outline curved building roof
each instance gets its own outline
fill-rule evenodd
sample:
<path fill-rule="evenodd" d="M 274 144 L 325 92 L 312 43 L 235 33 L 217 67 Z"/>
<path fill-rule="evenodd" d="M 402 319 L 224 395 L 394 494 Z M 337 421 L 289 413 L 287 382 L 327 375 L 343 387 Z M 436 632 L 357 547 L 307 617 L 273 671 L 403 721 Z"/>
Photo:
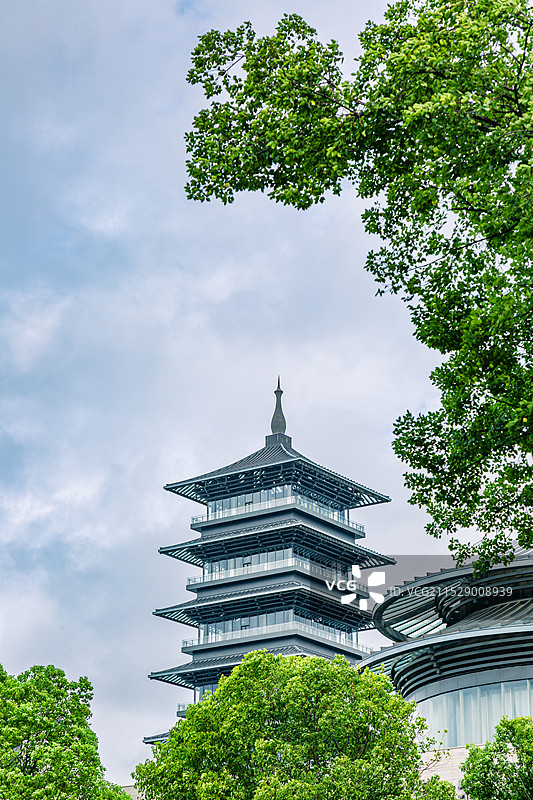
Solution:
<path fill-rule="evenodd" d="M 367 667 L 374 671 L 382 669 L 393 681 L 396 688 L 407 697 L 433 682 L 461 676 L 475 676 L 488 670 L 530 666 L 532 662 L 533 644 L 533 622 L 517 623 L 496 627 L 480 627 L 467 630 L 446 630 L 418 641 L 412 641 L 386 648 L 364 659 L 359 666 L 363 669 Z"/>
<path fill-rule="evenodd" d="M 231 464 L 193 478 L 165 485 L 164 489 L 205 504 L 210 501 L 272 488 L 281 485 L 290 485 L 312 499 L 322 501 L 341 509 L 361 507 L 390 501 L 389 497 L 317 464 L 294 449 L 290 437 L 281 432 L 266 437 L 265 447 Z"/>
<path fill-rule="evenodd" d="M 374 622 L 378 630 L 393 641 L 400 642 L 423 638 L 448 629 L 485 609 L 491 609 L 486 616 L 497 615 L 496 609 L 511 599 L 517 601 L 533 594 L 533 553 L 528 553 L 515 559 L 510 565 L 497 567 L 480 576 L 474 575 L 474 566 L 470 564 L 464 567 L 447 569 L 418 578 L 394 589 L 374 611 Z"/>
<path fill-rule="evenodd" d="M 383 668 L 393 681 L 396 688 L 408 697 L 448 679 L 474 685 L 480 676 L 492 670 L 529 669 L 533 663 L 533 552 L 521 550 L 513 562 L 506 566 L 501 565 L 481 575 L 475 575 L 473 565 L 442 570 L 408 582 L 389 593 L 383 603 L 374 608 L 374 623 L 378 630 L 397 643 L 365 658 L 361 666 L 375 670 Z"/>

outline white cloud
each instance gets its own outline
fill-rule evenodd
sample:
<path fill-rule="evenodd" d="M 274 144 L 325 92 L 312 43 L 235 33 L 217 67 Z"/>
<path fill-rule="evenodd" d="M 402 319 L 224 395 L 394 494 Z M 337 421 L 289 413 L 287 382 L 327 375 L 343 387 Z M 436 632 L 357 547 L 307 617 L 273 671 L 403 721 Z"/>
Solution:
<path fill-rule="evenodd" d="M 3 339 L 9 353 L 16 366 L 23 370 L 29 370 L 41 356 L 52 348 L 55 335 L 61 324 L 69 303 L 66 299 L 56 297 L 47 289 L 31 289 L 27 291 L 8 292 L 3 301 L 7 307 L 4 317 L 0 324 L 0 339 Z"/>
<path fill-rule="evenodd" d="M 111 778 L 126 781 L 142 750 L 140 739 L 172 722 L 175 702 L 188 694 L 146 681 L 147 672 L 179 662 L 180 627 L 151 617 L 152 608 L 187 599 L 183 581 L 191 568 L 157 555 L 157 547 L 190 537 L 189 517 L 200 509 L 161 490 L 162 485 L 228 463 L 261 446 L 272 415 L 276 376 L 281 371 L 288 425 L 297 449 L 335 469 L 402 500 L 364 514 L 370 548 L 390 550 L 423 539 L 421 514 L 406 506 L 400 465 L 390 452 L 391 421 L 406 408 L 435 402 L 426 377 L 433 360 L 412 338 L 408 316 L 396 298 L 377 299 L 371 279 L 361 269 L 369 243 L 359 222 L 360 202 L 349 192 L 303 214 L 271 203 L 263 196 L 240 196 L 233 206 L 189 203 L 184 197 L 184 131 L 203 100 L 183 79 L 197 35 L 212 27 L 231 27 L 251 17 L 265 34 L 287 9 L 283 0 L 252 8 L 241 0 L 205 0 L 180 6 L 166 0 L 138 0 L 110 5 L 108 0 L 44 0 L 40 4 L 13 0 L 0 41 L 12 74 L 0 138 L 8 155 L 3 188 L 9 240 L 4 250 L 5 289 L 0 338 L 4 346 L 4 396 L 1 406 L 5 452 L 0 493 L 4 521 L 0 529 L 10 578 L 4 585 L 2 643 L 9 651 L 9 668 L 16 671 L 37 661 L 54 661 L 73 677 L 86 672 L 96 685 L 95 723 Z M 385 4 L 298 0 L 293 8 L 319 27 L 321 37 L 343 36 L 346 50 L 355 49 L 355 32 Z"/>

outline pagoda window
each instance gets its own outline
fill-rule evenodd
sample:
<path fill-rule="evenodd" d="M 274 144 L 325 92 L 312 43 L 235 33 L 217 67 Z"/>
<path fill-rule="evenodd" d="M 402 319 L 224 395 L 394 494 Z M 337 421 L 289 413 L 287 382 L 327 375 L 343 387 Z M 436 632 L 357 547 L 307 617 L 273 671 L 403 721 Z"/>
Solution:
<path fill-rule="evenodd" d="M 199 703 L 206 692 L 214 693 L 218 687 L 218 683 L 204 684 L 206 685 L 197 686 L 194 691 L 194 702 Z"/>

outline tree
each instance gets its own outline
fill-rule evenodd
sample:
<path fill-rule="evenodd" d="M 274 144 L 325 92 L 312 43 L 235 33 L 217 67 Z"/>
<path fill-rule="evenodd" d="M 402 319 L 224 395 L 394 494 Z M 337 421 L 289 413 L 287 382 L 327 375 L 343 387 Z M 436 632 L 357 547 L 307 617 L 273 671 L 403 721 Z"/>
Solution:
<path fill-rule="evenodd" d="M 342 77 L 342 56 L 336 43 L 321 44 L 314 30 L 296 15 L 284 16 L 273 36 L 258 38 L 249 22 L 228 32 L 210 31 L 200 38 L 187 80 L 201 84 L 210 104 L 197 115 L 187 138 L 190 199 L 232 202 L 236 191 L 264 191 L 274 200 L 303 209 L 323 200 L 328 190 L 338 195 L 347 179 L 369 203 L 363 216 L 366 230 L 381 237 L 385 245 L 368 256 L 367 266 L 378 282 L 380 292 L 400 293 L 410 309 L 417 338 L 444 356 L 431 378 L 441 392 L 441 408 L 415 416 L 409 412 L 396 422 L 394 449 L 412 470 L 405 475 L 413 503 L 426 508 L 433 517 L 427 531 L 436 537 L 447 536 L 459 562 L 476 554 L 481 569 L 512 557 L 514 537 L 522 547 L 532 546 L 533 470 L 533 192 L 533 86 L 532 75 L 533 11 L 529 0 L 399 0 L 387 10 L 384 24 L 369 23 L 360 37 L 363 53 L 351 78 Z M 475 528 L 484 539 L 477 547 L 461 545 L 455 534 L 464 529 Z"/>
<path fill-rule="evenodd" d="M 449 800 L 455 797 L 452 787 L 436 778 L 423 785 L 419 777 L 421 746 L 414 737 L 425 728 L 422 720 L 412 720 L 413 705 L 395 693 L 387 676 L 355 671 L 341 655 L 330 661 L 318 657 L 276 656 L 265 651 L 249 653 L 230 676 L 222 679 L 216 692 L 188 709 L 187 718 L 172 730 L 167 743 L 154 746 L 154 758 L 136 767 L 136 784 L 146 800 L 266 800 L 410 800 L 418 798 Z"/>
<path fill-rule="evenodd" d="M 87 678 L 81 677 L 78 682 L 68 682 L 63 671 L 52 666 L 35 666 L 18 676 L 10 676 L 0 666 L 0 799 L 5 800 L 97 800 L 127 800 L 128 796 L 117 786 L 103 780 L 104 769 L 99 760 L 97 738 L 89 726 L 92 687 Z"/>
<path fill-rule="evenodd" d="M 529 717 L 518 717 L 512 720 L 504 716 L 496 728 L 494 741 L 483 746 L 469 746 L 468 758 L 462 768 L 464 773 L 462 785 L 471 800 L 529 800 L 533 795 L 533 720 Z"/>

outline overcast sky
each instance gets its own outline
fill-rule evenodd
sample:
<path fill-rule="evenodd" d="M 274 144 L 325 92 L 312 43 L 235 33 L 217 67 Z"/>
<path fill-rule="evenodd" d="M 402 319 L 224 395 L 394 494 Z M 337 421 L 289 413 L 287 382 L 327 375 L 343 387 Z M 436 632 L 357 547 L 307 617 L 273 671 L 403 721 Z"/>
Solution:
<path fill-rule="evenodd" d="M 2 71 L 1 292 L 2 411 L 0 613 L 0 660 L 10 673 L 48 662 L 63 668 L 72 680 L 85 673 L 95 685 L 94 725 L 110 780 L 129 783 L 131 769 L 150 754 L 141 737 L 166 730 L 175 722 L 175 703 L 190 700 L 189 692 L 147 680 L 147 673 L 186 661 L 178 648 L 191 629 L 151 616 L 152 609 L 192 599 L 183 584 L 195 569 L 158 555 L 156 548 L 190 538 L 189 519 L 202 508 L 161 490 L 162 485 L 219 467 L 262 447 L 273 410 L 276 378 L 281 373 L 287 429 L 296 449 L 320 463 L 393 497 L 393 504 L 360 512 L 356 519 L 366 525 L 368 547 L 388 553 L 440 552 L 443 547 L 423 534 L 424 514 L 407 505 L 401 465 L 390 450 L 393 420 L 408 408 L 414 412 L 435 406 L 438 399 L 427 378 L 436 358 L 413 339 L 409 317 L 397 297 L 378 298 L 363 265 L 371 242 L 359 220 L 361 205 L 352 190 L 304 213 L 276 205 L 263 196 L 243 195 L 230 207 L 186 201 L 183 134 L 203 100 L 184 80 L 197 35 L 211 28 L 231 28 L 249 18 L 261 33 L 270 33 L 284 11 L 301 13 L 324 39 L 337 38 L 344 49 L 348 73 L 363 23 L 383 13 L 383 1 L 270 0 L 268 6 L 236 0 L 7 0 L 1 4 L 0 45 Z"/>

